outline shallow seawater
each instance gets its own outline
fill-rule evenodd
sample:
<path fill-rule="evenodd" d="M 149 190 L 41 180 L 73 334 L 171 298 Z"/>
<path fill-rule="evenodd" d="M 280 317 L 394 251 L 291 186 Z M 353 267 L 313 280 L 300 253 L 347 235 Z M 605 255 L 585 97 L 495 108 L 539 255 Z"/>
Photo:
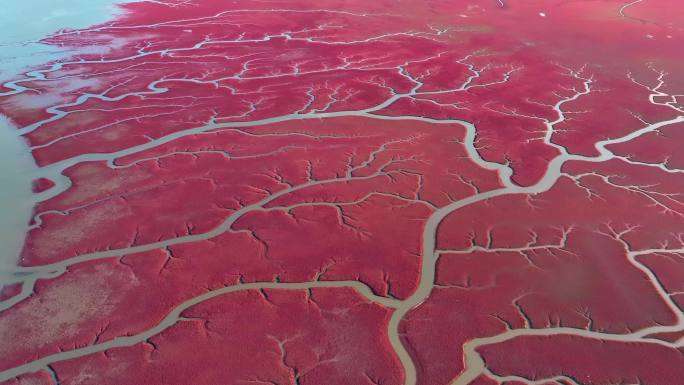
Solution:
<path fill-rule="evenodd" d="M 31 185 L 36 166 L 27 146 L 23 139 L 14 133 L 15 128 L 7 118 L 0 114 L 0 246 L 0 272 L 8 270 L 15 265 L 23 244 L 33 205 Z"/>
<path fill-rule="evenodd" d="M 66 28 L 83 28 L 110 20 L 119 10 L 114 4 L 134 1 L 110 0 L 27 0 L 21 1 L 11 0 L 11 7 L 5 6 L 0 14 L 0 67 L 0 79 L 6 79 L 19 73 L 35 64 L 44 63 L 67 56 L 68 52 L 57 47 L 41 44 L 38 40 L 56 31 Z"/>

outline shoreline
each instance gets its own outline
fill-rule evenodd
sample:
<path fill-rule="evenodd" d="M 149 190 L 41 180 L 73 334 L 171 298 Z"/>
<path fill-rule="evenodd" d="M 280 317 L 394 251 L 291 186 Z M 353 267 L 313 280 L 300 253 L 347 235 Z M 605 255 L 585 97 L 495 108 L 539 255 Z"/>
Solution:
<path fill-rule="evenodd" d="M 3 250 L 0 256 L 0 286 L 5 284 L 9 280 L 7 275 L 12 274 L 19 261 L 20 255 L 28 230 L 35 201 L 32 189 L 32 184 L 36 174 L 39 170 L 28 145 L 22 137 L 16 133 L 17 129 L 7 117 L 0 115 L 0 160 L 4 166 L 0 168 L 0 213 L 0 242 L 3 246 Z"/>

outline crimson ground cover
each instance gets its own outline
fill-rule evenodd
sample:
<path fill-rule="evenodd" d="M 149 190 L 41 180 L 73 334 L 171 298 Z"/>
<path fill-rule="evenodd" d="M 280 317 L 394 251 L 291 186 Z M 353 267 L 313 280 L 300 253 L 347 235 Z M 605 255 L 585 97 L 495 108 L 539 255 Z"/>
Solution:
<path fill-rule="evenodd" d="M 68 50 L 70 57 L 1 79 L 0 110 L 16 126 L 13 133 L 25 139 L 37 164 L 33 186 L 34 212 L 16 268 L 0 293 L 0 345 L 0 380 L 7 384 L 381 384 L 386 385 L 637 384 L 677 385 L 681 378 L 684 319 L 684 209 L 680 129 L 684 128 L 683 28 L 678 1 L 407 1 L 242 1 L 167 0 L 126 3 L 115 20 L 80 30 L 64 29 L 44 38 L 41 42 Z"/>

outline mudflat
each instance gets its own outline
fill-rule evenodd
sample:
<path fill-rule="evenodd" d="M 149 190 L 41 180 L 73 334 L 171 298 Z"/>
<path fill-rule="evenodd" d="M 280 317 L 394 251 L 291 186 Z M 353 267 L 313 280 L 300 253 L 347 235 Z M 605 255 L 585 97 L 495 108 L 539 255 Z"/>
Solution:
<path fill-rule="evenodd" d="M 37 1 L 13 6 L 0 63 L 0 244 L 0 383 L 10 385 L 140 384 L 447 385 L 680 385 L 684 376 L 684 156 L 679 149 L 684 142 L 684 5 L 677 0 L 595 1 L 278 1 L 157 0 L 88 2 L 81 7 Z"/>

